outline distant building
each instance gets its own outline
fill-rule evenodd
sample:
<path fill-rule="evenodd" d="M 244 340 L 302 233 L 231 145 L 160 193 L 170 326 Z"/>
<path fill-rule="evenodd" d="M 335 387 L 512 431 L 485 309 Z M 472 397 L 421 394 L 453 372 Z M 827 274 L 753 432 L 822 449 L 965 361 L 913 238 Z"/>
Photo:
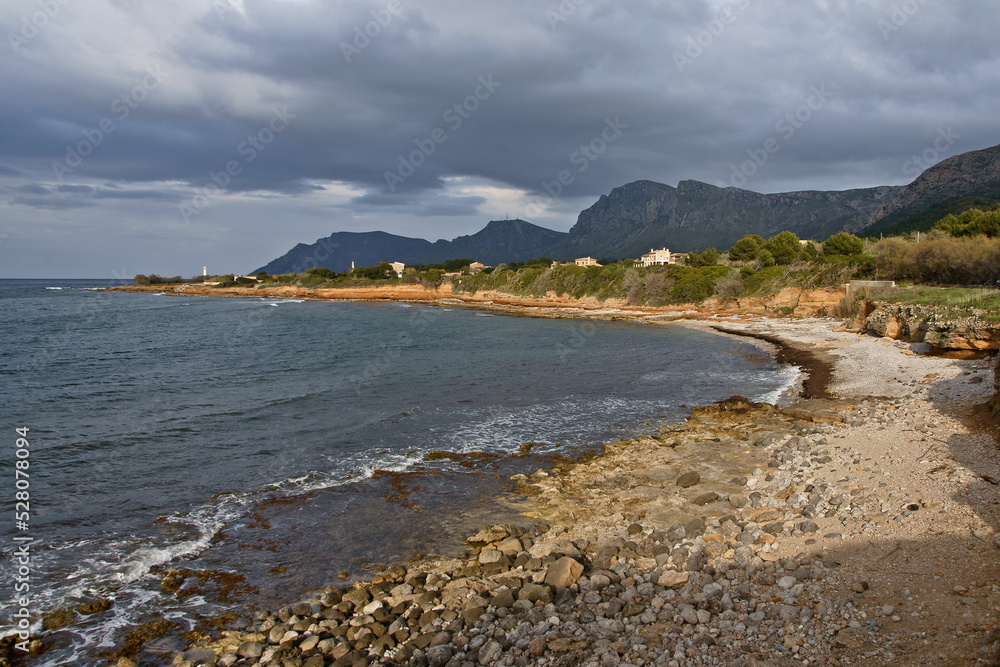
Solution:
<path fill-rule="evenodd" d="M 579 258 L 574 261 L 577 266 L 589 267 L 587 266 L 602 266 L 597 261 L 597 260 L 591 257 L 586 257 L 584 258 Z"/>
<path fill-rule="evenodd" d="M 554 260 L 551 264 L 551 267 L 549 268 L 555 268 L 561 266 L 562 264 L 561 262 L 557 261 Z"/>
<path fill-rule="evenodd" d="M 469 266 L 469 274 L 477 274 L 487 267 L 483 263 L 477 262 L 472 262 Z"/>
<path fill-rule="evenodd" d="M 391 262 L 390 265 L 396 273 L 399 279 L 403 277 L 403 272 L 405 268 L 405 263 L 399 262 Z"/>
<path fill-rule="evenodd" d="M 644 267 L 676 263 L 676 259 L 672 257 L 670 251 L 665 247 L 659 250 L 652 249 L 649 253 L 644 254 L 641 258 L 636 261 L 637 266 Z"/>

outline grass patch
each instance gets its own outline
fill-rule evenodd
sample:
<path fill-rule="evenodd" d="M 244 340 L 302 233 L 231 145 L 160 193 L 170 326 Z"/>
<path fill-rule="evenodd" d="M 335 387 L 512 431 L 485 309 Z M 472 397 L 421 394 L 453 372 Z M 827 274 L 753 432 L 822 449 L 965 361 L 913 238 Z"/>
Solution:
<path fill-rule="evenodd" d="M 975 310 L 982 320 L 993 322 L 1000 322 L 1000 290 L 989 288 L 977 288 L 913 286 L 893 289 L 876 297 L 876 300 L 895 304 L 946 308 L 971 312 Z"/>

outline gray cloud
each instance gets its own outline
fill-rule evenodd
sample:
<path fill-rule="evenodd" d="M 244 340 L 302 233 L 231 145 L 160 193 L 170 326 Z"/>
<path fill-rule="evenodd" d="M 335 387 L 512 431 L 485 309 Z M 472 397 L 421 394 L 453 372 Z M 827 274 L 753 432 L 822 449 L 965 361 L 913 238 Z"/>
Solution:
<path fill-rule="evenodd" d="M 86 261 L 60 262 L 60 254 L 93 248 L 101 266 L 110 262 L 101 216 L 144 221 L 114 226 L 122 256 L 157 263 L 160 273 L 183 272 L 193 244 L 229 270 L 248 270 L 295 245 L 334 232 L 379 229 L 433 239 L 476 232 L 489 218 L 532 211 L 537 224 L 568 230 L 579 210 L 616 186 L 641 178 L 675 184 L 686 177 L 726 185 L 734 167 L 771 136 L 781 148 L 744 186 L 761 192 L 859 187 L 912 180 L 903 165 L 932 142 L 939 128 L 953 128 L 955 153 L 998 144 L 994 118 L 1000 95 L 1000 54 L 994 44 L 1000 21 L 992 1 L 902 3 L 880 0 L 587 0 L 583 3 L 518 0 L 491 6 L 400 0 L 338 2 L 279 0 L 66 3 L 29 37 L 23 28 L 40 7 L 34 0 L 11 0 L 0 9 L 0 28 L 17 38 L 0 49 L 0 128 L 0 217 L 11 235 L 0 248 L 5 272 L 18 270 L 5 254 L 34 240 L 32 229 L 59 227 L 44 256 L 25 266 L 34 276 L 84 266 Z M 136 225 L 184 230 L 147 249 Z M 573 178 L 556 199 L 547 196 L 545 186 L 567 170 Z M 68 222 L 51 218 L 54 211 L 86 211 Z M 822 103 L 809 105 L 813 89 L 833 91 Z"/>

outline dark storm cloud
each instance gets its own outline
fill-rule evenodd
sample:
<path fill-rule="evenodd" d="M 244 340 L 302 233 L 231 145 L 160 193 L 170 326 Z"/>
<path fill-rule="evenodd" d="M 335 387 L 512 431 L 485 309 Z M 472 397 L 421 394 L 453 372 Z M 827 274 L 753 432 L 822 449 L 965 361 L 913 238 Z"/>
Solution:
<path fill-rule="evenodd" d="M 999 143 L 994 118 L 1000 95 L 1000 54 L 995 39 L 1000 23 L 993 0 L 948 3 L 943 0 L 622 0 L 521 0 L 481 6 L 447 1 L 197 0 L 63 4 L 32 32 L 37 1 L 13 0 L 0 9 L 0 24 L 8 42 L 0 56 L 0 149 L 0 182 L 5 222 L 32 239 L 36 213 L 78 249 L 89 244 L 85 222 L 48 218 L 43 210 L 96 208 L 115 218 L 129 201 L 148 206 L 127 213 L 161 226 L 200 224 L 217 249 L 248 231 L 287 247 L 339 229 L 390 229 L 435 239 L 473 232 L 499 212 L 534 210 L 542 223 L 566 229 L 581 206 L 619 185 L 641 178 L 669 183 L 688 178 L 733 185 L 740 166 L 771 138 L 779 147 L 742 185 L 750 190 L 829 189 L 907 182 L 914 176 L 904 166 L 946 130 L 955 137 L 949 155 Z M 572 177 L 553 197 L 561 173 Z"/>

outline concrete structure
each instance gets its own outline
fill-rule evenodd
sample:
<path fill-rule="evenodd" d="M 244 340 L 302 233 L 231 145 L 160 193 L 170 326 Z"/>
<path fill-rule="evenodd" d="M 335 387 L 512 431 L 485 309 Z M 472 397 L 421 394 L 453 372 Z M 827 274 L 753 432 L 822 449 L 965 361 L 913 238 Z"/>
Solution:
<path fill-rule="evenodd" d="M 574 263 L 578 266 L 588 267 L 589 266 L 602 266 L 597 261 L 597 260 L 591 257 L 587 257 L 583 258 L 577 258 Z"/>
<path fill-rule="evenodd" d="M 403 278 L 403 272 L 405 268 L 405 263 L 399 262 L 392 262 L 390 264 L 395 272 L 397 273 L 398 278 Z"/>
<path fill-rule="evenodd" d="M 652 249 L 649 253 L 643 255 L 640 259 L 636 260 L 637 266 L 644 267 L 676 263 L 676 259 L 672 258 L 670 251 L 665 247 L 659 250 Z"/>

